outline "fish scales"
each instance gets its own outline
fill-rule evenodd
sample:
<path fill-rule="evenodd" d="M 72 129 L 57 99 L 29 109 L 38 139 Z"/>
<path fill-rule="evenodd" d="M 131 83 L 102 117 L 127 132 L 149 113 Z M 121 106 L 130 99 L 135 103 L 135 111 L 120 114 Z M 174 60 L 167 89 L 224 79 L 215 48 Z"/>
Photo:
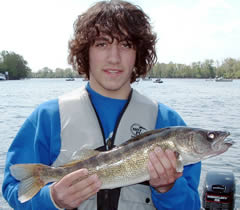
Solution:
<path fill-rule="evenodd" d="M 124 185 L 132 184 L 138 180 L 138 182 L 145 181 L 149 176 L 147 169 L 147 163 L 149 159 L 148 156 L 149 152 L 153 150 L 157 146 L 161 146 L 163 150 L 168 149 L 176 150 L 176 147 L 172 141 L 167 141 L 163 139 L 159 136 L 157 138 L 156 134 L 155 136 L 146 136 L 145 139 L 140 142 L 133 142 L 132 144 L 128 144 L 118 149 L 102 154 L 102 156 L 107 156 L 111 157 L 111 161 L 107 162 L 102 161 L 100 165 L 104 165 L 106 167 L 101 167 L 100 170 L 96 171 L 97 174 L 102 182 L 103 182 L 102 189 L 109 189 L 113 188 L 118 185 L 120 181 Z"/>
<path fill-rule="evenodd" d="M 113 188 L 121 182 L 122 184 L 125 183 L 131 179 L 139 167 L 138 166 L 141 168 L 142 159 L 145 159 L 143 158 L 138 158 L 139 156 L 143 154 L 138 148 L 136 148 L 127 146 L 125 147 L 121 147 L 117 149 L 110 151 L 106 153 L 99 154 L 100 158 L 102 155 L 103 157 L 108 156 L 107 161 L 104 161 L 100 162 L 96 172 L 102 182 L 103 182 L 102 189 L 109 188 Z"/>

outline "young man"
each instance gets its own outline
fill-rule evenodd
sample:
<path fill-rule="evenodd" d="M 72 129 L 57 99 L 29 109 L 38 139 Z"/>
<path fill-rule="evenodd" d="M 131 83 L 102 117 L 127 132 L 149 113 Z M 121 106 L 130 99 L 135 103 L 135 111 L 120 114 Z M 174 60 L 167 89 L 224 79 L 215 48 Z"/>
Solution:
<path fill-rule="evenodd" d="M 75 32 L 74 37 L 69 43 L 70 54 L 69 61 L 80 74 L 85 74 L 89 81 L 86 87 L 61 96 L 56 100 L 49 101 L 39 106 L 26 121 L 18 133 L 8 151 L 3 188 L 3 196 L 14 209 L 45 209 L 68 208 L 108 210 L 118 209 L 122 210 L 129 209 L 189 209 L 193 210 L 200 209 L 200 204 L 198 192 L 198 187 L 201 167 L 200 163 L 185 167 L 183 173 L 176 173 L 176 158 L 173 152 L 169 150 L 163 152 L 159 147 L 149 154 L 150 160 L 147 167 L 150 175 L 150 182 L 109 190 L 100 190 L 101 182 L 96 175 L 77 181 L 88 173 L 87 169 L 81 169 L 65 176 L 58 182 L 43 187 L 38 194 L 29 201 L 21 204 L 18 200 L 18 181 L 13 178 L 9 171 L 9 166 L 18 163 L 41 163 L 56 166 L 69 162 L 80 149 L 86 146 L 103 151 L 111 149 L 115 145 L 119 145 L 134 135 L 133 131 L 139 134 L 143 131 L 158 128 L 185 124 L 179 115 L 173 110 L 162 104 L 158 104 L 146 97 L 131 88 L 131 83 L 141 76 L 145 75 L 156 61 L 155 45 L 156 37 L 152 30 L 147 16 L 140 8 L 124 1 L 103 1 L 97 3 L 83 14 L 79 16 L 75 24 Z"/>

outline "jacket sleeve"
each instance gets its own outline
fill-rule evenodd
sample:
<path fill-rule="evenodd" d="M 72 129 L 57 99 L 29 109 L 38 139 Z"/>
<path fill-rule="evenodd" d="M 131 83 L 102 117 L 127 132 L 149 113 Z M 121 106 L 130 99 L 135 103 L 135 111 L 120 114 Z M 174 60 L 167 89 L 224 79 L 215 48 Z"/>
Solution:
<path fill-rule="evenodd" d="M 151 187 L 152 193 L 152 199 L 154 204 L 157 209 L 166 210 L 166 209 L 179 210 L 187 210 L 185 209 L 199 210 L 200 208 L 200 200 L 198 192 L 198 188 L 200 176 L 201 167 L 201 163 L 199 161 L 199 163 L 186 166 L 184 168 L 183 176 L 177 179 L 173 187 L 168 192 L 164 193 L 158 193 L 155 189 Z"/>
<path fill-rule="evenodd" d="M 20 203 L 18 199 L 18 186 L 19 182 L 11 175 L 9 168 L 11 165 L 19 163 L 40 163 L 48 165 L 51 165 L 56 158 L 59 152 L 60 148 L 60 121 L 58 109 L 58 104 L 57 100 L 53 100 L 39 106 L 29 117 L 24 123 L 17 134 L 12 143 L 8 151 L 6 161 L 4 177 L 2 188 L 3 195 L 11 207 L 15 209 L 56 209 L 54 205 L 51 200 L 49 190 L 49 185 L 44 186 L 32 199 L 24 203 Z"/>
<path fill-rule="evenodd" d="M 201 162 L 198 163 L 189 165 L 184 167 L 183 176 L 177 179 L 173 187 L 168 192 L 164 193 L 158 193 L 155 189 L 151 187 L 152 195 L 152 199 L 154 204 L 157 209 L 162 210 L 170 209 L 175 210 L 183 210 L 187 209 L 200 210 L 200 199 L 198 189 L 200 179 L 201 167 Z M 171 126 L 184 126 L 186 125 L 178 113 L 166 106 L 162 104 L 159 104 L 158 119 L 157 117 L 156 128 L 159 128 Z"/>

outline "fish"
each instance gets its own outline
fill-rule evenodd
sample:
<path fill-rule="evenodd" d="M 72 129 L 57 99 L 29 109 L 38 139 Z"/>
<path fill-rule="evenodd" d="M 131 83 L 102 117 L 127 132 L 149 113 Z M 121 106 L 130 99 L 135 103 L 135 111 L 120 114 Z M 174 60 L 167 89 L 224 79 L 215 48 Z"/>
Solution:
<path fill-rule="evenodd" d="M 226 141 L 225 138 L 231 134 L 226 131 L 207 130 L 207 129 L 189 127 L 185 126 L 174 126 L 153 130 L 151 130 L 130 139 L 122 144 L 110 150 L 102 152 L 95 150 L 86 149 L 81 152 L 83 155 L 78 159 L 57 167 L 50 166 L 42 164 L 15 164 L 10 166 L 10 170 L 11 174 L 16 180 L 20 181 L 18 191 L 18 198 L 21 203 L 28 201 L 39 192 L 42 187 L 51 182 L 56 182 L 58 181 L 68 174 L 82 168 L 87 168 L 89 172 L 87 176 L 91 176 L 93 174 L 97 174 L 102 183 L 101 189 L 112 189 L 139 183 L 149 180 L 150 178 L 147 167 L 149 159 L 149 153 L 157 147 L 161 147 L 163 151 L 170 149 L 176 154 L 177 164 L 176 171 L 182 173 L 184 166 L 196 163 L 205 159 L 219 155 L 225 152 L 231 147 L 234 142 L 232 141 Z"/>

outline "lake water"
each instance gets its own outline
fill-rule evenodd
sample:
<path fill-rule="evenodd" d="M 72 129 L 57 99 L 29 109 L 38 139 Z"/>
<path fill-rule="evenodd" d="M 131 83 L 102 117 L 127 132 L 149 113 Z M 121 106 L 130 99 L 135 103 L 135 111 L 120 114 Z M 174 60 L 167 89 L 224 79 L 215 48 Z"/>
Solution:
<path fill-rule="evenodd" d="M 150 97 L 168 105 L 179 112 L 189 126 L 205 128 L 209 129 L 226 130 L 232 132 L 229 138 L 237 142 L 227 152 L 219 156 L 203 161 L 201 179 L 198 193 L 202 194 L 202 187 L 205 177 L 207 171 L 214 169 L 223 171 L 228 170 L 232 171 L 235 175 L 236 187 L 236 197 L 235 206 L 240 209 L 240 138 L 240 80 L 235 80 L 232 82 L 222 82 L 208 81 L 197 79 L 163 79 L 164 83 L 159 84 L 148 81 L 143 81 L 133 84 L 133 87 Z M 70 82 L 66 82 L 65 79 L 29 79 L 31 80 L 9 81 L 0 82 L 0 186 L 2 186 L 5 160 L 6 154 L 9 146 L 14 137 L 26 118 L 34 109 L 37 105 L 47 100 L 55 98 L 60 95 L 71 90 L 87 84 L 80 79 Z M 11 209 L 4 200 L 0 191 L 0 209 Z"/>

